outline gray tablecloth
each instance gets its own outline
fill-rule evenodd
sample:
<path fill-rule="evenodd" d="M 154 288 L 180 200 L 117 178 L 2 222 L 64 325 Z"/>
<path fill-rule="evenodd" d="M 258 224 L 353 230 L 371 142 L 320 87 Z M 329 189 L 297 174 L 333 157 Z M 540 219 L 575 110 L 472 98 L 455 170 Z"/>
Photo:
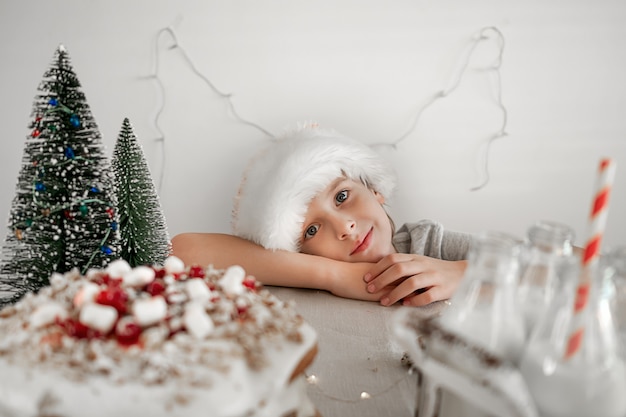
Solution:
<path fill-rule="evenodd" d="M 392 417 L 413 416 L 417 391 L 417 377 L 402 361 L 403 352 L 397 345 L 393 336 L 392 321 L 395 313 L 400 306 L 384 307 L 374 302 L 359 301 L 340 298 L 321 291 L 274 287 L 268 287 L 271 292 L 284 301 L 295 300 L 296 308 L 306 321 L 317 330 L 319 338 L 319 352 L 307 374 L 317 382 L 309 384 L 309 395 L 323 417 Z M 428 309 L 435 314 L 439 307 L 432 306 Z"/>

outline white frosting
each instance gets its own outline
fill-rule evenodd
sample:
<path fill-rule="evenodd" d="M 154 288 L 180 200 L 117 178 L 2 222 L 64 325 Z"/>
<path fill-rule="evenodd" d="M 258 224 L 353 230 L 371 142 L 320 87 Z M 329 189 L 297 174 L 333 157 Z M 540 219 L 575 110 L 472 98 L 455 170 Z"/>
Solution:
<path fill-rule="evenodd" d="M 64 306 L 56 302 L 48 302 L 37 307 L 30 317 L 30 325 L 35 328 L 39 328 L 55 322 L 56 319 L 65 319 L 67 316 L 67 311 Z"/>
<path fill-rule="evenodd" d="M 67 273 L 57 289 L 47 287 L 0 312 L 0 416 L 29 417 L 40 415 L 52 415 L 64 417 L 84 417 L 86 410 L 92 417 L 109 417 L 115 415 L 148 415 L 152 417 L 195 416 L 233 417 L 237 416 L 276 417 L 295 412 L 298 417 L 315 416 L 315 410 L 306 395 L 306 385 L 302 377 L 290 381 L 294 369 L 316 344 L 316 333 L 297 314 L 291 305 L 282 302 L 259 285 L 243 286 L 240 293 L 227 292 L 221 286 L 222 271 L 209 268 L 204 279 L 186 277 L 185 271 L 178 272 L 175 280 L 160 279 L 158 272 L 155 279 L 168 283 L 162 295 L 149 294 L 128 282 L 110 284 L 103 279 L 104 271 L 91 271 L 89 277 L 102 291 L 122 288 L 128 297 L 125 306 L 97 304 L 103 300 L 96 294 L 76 305 L 76 293 L 90 287 L 77 272 Z M 62 311 L 66 311 L 65 319 L 75 319 L 106 335 L 90 339 L 70 335 L 71 325 L 58 322 L 64 320 Z M 141 325 L 138 343 L 122 346 L 118 340 L 120 328 L 137 329 Z M 211 297 L 197 295 L 205 290 L 190 290 L 189 281 L 192 289 L 202 280 Z M 178 262 L 169 262 L 175 267 L 166 272 L 173 274 Z M 177 302 L 170 301 L 170 295 L 177 295 Z M 119 320 L 111 320 L 113 313 L 120 316 Z"/>

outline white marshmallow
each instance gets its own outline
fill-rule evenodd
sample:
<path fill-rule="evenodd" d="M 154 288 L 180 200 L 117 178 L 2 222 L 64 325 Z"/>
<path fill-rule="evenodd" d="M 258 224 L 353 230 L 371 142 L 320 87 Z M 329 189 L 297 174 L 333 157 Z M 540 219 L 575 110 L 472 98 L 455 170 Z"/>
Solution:
<path fill-rule="evenodd" d="M 186 281 L 185 288 L 190 300 L 201 302 L 205 302 L 211 298 L 211 292 L 206 283 L 203 279 L 199 278 L 194 278 Z"/>
<path fill-rule="evenodd" d="M 127 273 L 132 270 L 132 269 L 128 262 L 122 259 L 118 259 L 113 261 L 109 263 L 105 270 L 106 273 L 112 278 L 121 278 Z"/>
<path fill-rule="evenodd" d="M 152 268 L 145 266 L 138 266 L 123 275 L 123 284 L 133 287 L 140 287 L 148 284 L 155 279 L 155 272 Z"/>
<path fill-rule="evenodd" d="M 191 302 L 186 305 L 185 311 L 183 319 L 185 327 L 191 335 L 198 339 L 203 339 L 212 332 L 215 326 L 211 318 L 206 312 L 201 304 Z"/>
<path fill-rule="evenodd" d="M 145 327 L 157 323 L 165 318 L 167 313 L 167 304 L 165 300 L 162 296 L 155 296 L 147 299 L 140 299 L 135 301 L 132 307 L 133 315 L 140 326 Z"/>
<path fill-rule="evenodd" d="M 114 307 L 93 303 L 88 303 L 84 305 L 79 314 L 79 320 L 82 324 L 106 334 L 112 329 L 118 317 L 118 312 Z"/>
<path fill-rule="evenodd" d="M 244 269 L 238 265 L 233 265 L 226 269 L 223 276 L 219 281 L 219 283 L 225 293 L 232 296 L 241 294 L 246 290 L 243 284 L 246 274 Z"/>
<path fill-rule="evenodd" d="M 76 308 L 80 308 L 86 303 L 94 302 L 93 301 L 96 295 L 100 291 L 100 287 L 96 284 L 91 282 L 85 282 L 76 293 L 73 300 L 74 305 Z"/>
<path fill-rule="evenodd" d="M 30 317 L 30 325 L 35 328 L 39 328 L 45 326 L 54 322 L 58 318 L 61 320 L 65 319 L 68 315 L 67 311 L 61 304 L 54 302 L 48 302 L 48 303 L 38 306 L 33 312 Z"/>
<path fill-rule="evenodd" d="M 170 256 L 165 260 L 164 264 L 164 268 L 167 273 L 174 274 L 184 272 L 185 268 L 184 262 L 180 259 L 174 256 Z"/>

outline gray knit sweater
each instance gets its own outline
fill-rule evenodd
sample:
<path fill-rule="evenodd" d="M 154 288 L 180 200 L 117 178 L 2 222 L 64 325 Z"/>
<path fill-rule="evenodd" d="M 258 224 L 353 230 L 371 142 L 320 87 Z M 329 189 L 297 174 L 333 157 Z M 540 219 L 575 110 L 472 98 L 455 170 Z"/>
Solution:
<path fill-rule="evenodd" d="M 422 220 L 416 223 L 409 223 L 405 224 L 394 234 L 393 241 L 394 246 L 398 252 L 422 255 L 440 259 L 453 261 L 466 259 L 470 244 L 472 238 L 470 234 L 444 230 L 444 228 L 440 223 L 429 220 Z"/>

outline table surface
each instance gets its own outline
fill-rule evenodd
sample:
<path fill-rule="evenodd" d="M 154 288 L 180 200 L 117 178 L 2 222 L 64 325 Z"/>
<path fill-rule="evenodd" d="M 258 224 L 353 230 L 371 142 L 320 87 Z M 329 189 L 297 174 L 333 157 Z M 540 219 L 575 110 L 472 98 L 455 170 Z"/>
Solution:
<path fill-rule="evenodd" d="M 404 352 L 397 344 L 393 332 L 393 318 L 399 309 L 411 307 L 398 306 L 384 307 L 374 302 L 360 301 L 341 298 L 322 291 L 277 287 L 266 287 L 282 300 L 295 302 L 296 309 L 318 333 L 318 355 L 307 371 L 307 375 L 315 377 L 316 382 L 308 385 L 309 396 L 323 417 L 387 417 L 413 417 L 417 393 L 417 377 L 401 360 Z M 371 398 L 361 398 L 361 393 L 368 393 Z"/>

